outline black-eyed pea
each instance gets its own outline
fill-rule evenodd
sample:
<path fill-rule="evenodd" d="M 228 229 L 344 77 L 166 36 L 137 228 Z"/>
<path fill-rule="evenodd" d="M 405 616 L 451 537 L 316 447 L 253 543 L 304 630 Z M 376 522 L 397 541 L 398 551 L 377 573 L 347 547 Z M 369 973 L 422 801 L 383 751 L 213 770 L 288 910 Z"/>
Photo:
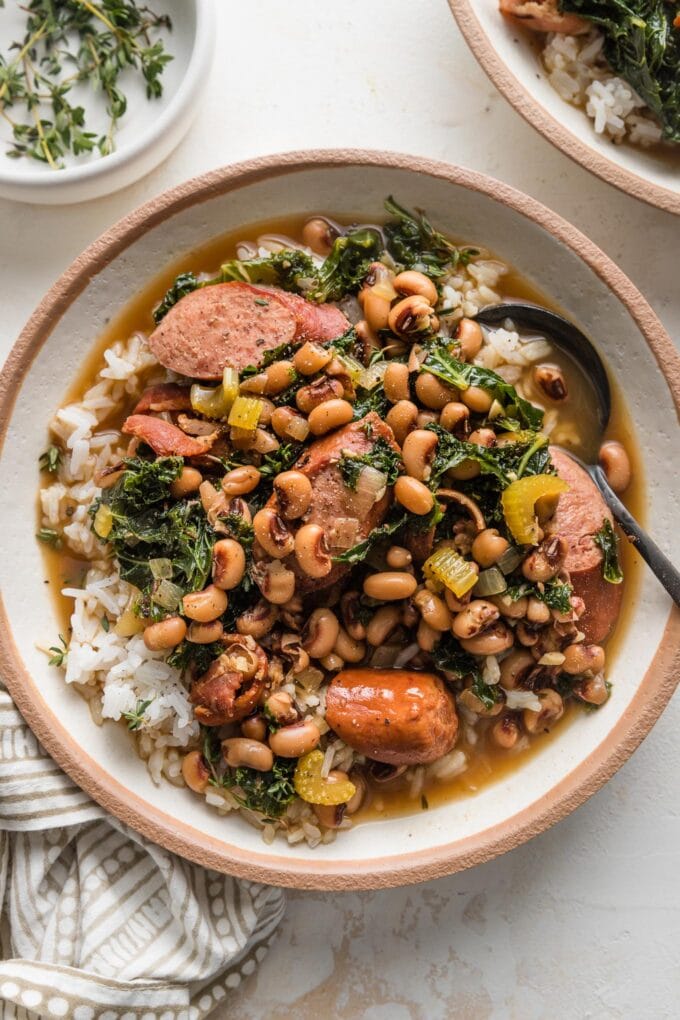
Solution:
<path fill-rule="evenodd" d="M 331 361 L 333 356 L 329 350 L 318 343 L 311 341 L 307 341 L 297 350 L 293 358 L 293 365 L 296 371 L 303 375 L 314 375 L 322 370 Z"/>
<path fill-rule="evenodd" d="M 449 431 L 455 431 L 468 421 L 470 416 L 470 410 L 466 405 L 459 401 L 451 401 L 442 408 L 440 415 L 440 423 L 442 427 Z"/>
<path fill-rule="evenodd" d="M 457 329 L 455 338 L 458 340 L 463 361 L 471 361 L 480 351 L 483 341 L 483 335 L 481 327 L 476 321 L 466 318 L 462 318 Z"/>
<path fill-rule="evenodd" d="M 471 432 L 469 438 L 469 442 L 481 447 L 490 448 L 494 446 L 496 442 L 496 437 L 494 431 L 488 428 L 479 428 Z"/>
<path fill-rule="evenodd" d="M 531 595 L 528 600 L 526 618 L 530 624 L 543 625 L 549 622 L 552 618 L 550 608 L 541 600 Z"/>
<path fill-rule="evenodd" d="M 236 630 L 240 634 L 258 639 L 263 637 L 270 632 L 278 618 L 279 612 L 278 607 L 263 599 L 258 602 L 255 606 L 245 611 L 236 621 Z"/>
<path fill-rule="evenodd" d="M 183 779 L 187 786 L 193 791 L 200 794 L 206 791 L 210 778 L 210 771 L 204 757 L 200 751 L 194 750 L 185 755 L 182 760 L 181 769 Z"/>
<path fill-rule="evenodd" d="M 181 471 L 180 475 L 170 484 L 170 492 L 174 499 L 181 499 L 198 491 L 203 480 L 201 472 L 192 467 L 184 466 Z"/>
<path fill-rule="evenodd" d="M 293 520 L 302 517 L 308 510 L 312 500 L 312 485 L 310 479 L 300 471 L 294 470 L 288 470 L 277 475 L 274 481 L 274 489 L 281 514 L 286 520 Z"/>
<path fill-rule="evenodd" d="M 269 736 L 269 745 L 274 754 L 280 757 L 291 758 L 297 758 L 315 749 L 320 739 L 320 732 L 316 725 L 310 719 L 280 728 Z"/>
<path fill-rule="evenodd" d="M 389 548 L 386 554 L 386 564 L 393 569 L 402 570 L 410 566 L 413 558 L 411 553 L 407 548 L 395 545 Z"/>
<path fill-rule="evenodd" d="M 535 692 L 541 705 L 540 710 L 525 709 L 522 716 L 525 729 L 531 734 L 547 731 L 560 719 L 564 712 L 564 705 L 561 697 L 554 689 L 546 688 Z"/>
<path fill-rule="evenodd" d="M 422 482 L 413 477 L 407 475 L 403 475 L 397 478 L 394 488 L 394 495 L 397 501 L 408 511 L 419 516 L 429 514 L 434 505 L 434 496 L 430 489 Z"/>
<path fill-rule="evenodd" d="M 265 742 L 267 734 L 267 726 L 264 717 L 260 714 L 249 717 L 241 722 L 240 727 L 242 736 L 252 740 Z"/>
<path fill-rule="evenodd" d="M 599 462 L 612 489 L 618 494 L 623 493 L 631 483 L 632 471 L 630 462 L 627 452 L 621 443 L 611 440 L 601 445 L 599 452 Z"/>
<path fill-rule="evenodd" d="M 434 593 L 423 587 L 413 597 L 413 601 L 418 608 L 424 621 L 434 630 L 440 632 L 450 631 L 452 624 L 452 616 L 444 600 Z"/>
<path fill-rule="evenodd" d="M 265 507 L 256 513 L 253 522 L 254 536 L 266 553 L 276 559 L 283 559 L 292 553 L 295 546 L 295 538 L 282 517 L 272 507 Z"/>
<path fill-rule="evenodd" d="M 311 658 L 321 659 L 330 654 L 333 650 L 339 634 L 340 624 L 334 612 L 328 608 L 323 607 L 313 610 L 305 625 L 302 637 L 302 646 Z"/>
<path fill-rule="evenodd" d="M 401 624 L 401 608 L 397 605 L 386 605 L 377 608 L 367 625 L 366 636 L 368 643 L 374 647 L 379 647 L 384 644 L 392 632 Z"/>
<path fill-rule="evenodd" d="M 366 576 L 363 585 L 364 594 L 379 601 L 397 601 L 407 598 L 414 594 L 417 587 L 416 578 L 410 573 L 398 571 L 383 571 Z"/>
<path fill-rule="evenodd" d="M 223 492 L 230 497 L 242 496 L 251 492 L 257 487 L 261 479 L 261 473 L 257 468 L 251 465 L 246 465 L 234 469 L 228 472 L 222 477 L 221 485 Z"/>
<path fill-rule="evenodd" d="M 498 720 L 494 724 L 491 729 L 491 736 L 495 745 L 505 750 L 510 750 L 515 746 L 520 736 L 520 732 L 518 724 L 515 718 L 511 715 L 505 714 Z"/>
<path fill-rule="evenodd" d="M 471 386 L 466 389 L 461 391 L 460 399 L 472 412 L 480 414 L 486 414 L 490 409 L 493 402 L 493 397 L 487 390 L 476 386 Z"/>
<path fill-rule="evenodd" d="M 144 629 L 143 639 L 147 648 L 152 651 L 159 651 L 174 648 L 183 640 L 187 633 L 187 627 L 185 621 L 179 616 L 170 616 L 163 620 L 151 624 Z"/>
<path fill-rule="evenodd" d="M 336 232 L 332 225 L 324 219 L 320 217 L 314 217 L 307 221 L 303 226 L 301 236 L 303 244 L 309 247 L 314 253 L 325 257 L 330 253 L 336 236 Z"/>
<path fill-rule="evenodd" d="M 271 748 L 261 741 L 244 737 L 233 737 L 222 741 L 222 754 L 227 764 L 232 768 L 246 767 L 263 772 L 271 771 L 274 763 L 274 756 Z"/>
<path fill-rule="evenodd" d="M 264 372 L 266 379 L 264 391 L 265 395 L 276 395 L 289 387 L 291 383 L 295 378 L 295 368 L 292 362 L 288 360 L 280 360 L 273 363 L 266 368 Z"/>
<path fill-rule="evenodd" d="M 457 614 L 453 620 L 451 627 L 453 634 L 460 639 L 469 639 L 484 632 L 499 619 L 499 610 L 497 606 L 488 600 L 480 599 L 474 599 Z"/>
<path fill-rule="evenodd" d="M 311 433 L 316 436 L 324 435 L 352 421 L 354 414 L 353 406 L 346 400 L 337 398 L 326 401 L 312 409 L 308 417 L 308 422 Z"/>
<path fill-rule="evenodd" d="M 213 547 L 212 562 L 212 574 L 213 582 L 216 587 L 226 591 L 234 590 L 240 584 L 245 573 L 246 563 L 245 551 L 239 542 L 233 539 L 225 538 L 217 541 Z"/>
<path fill-rule="evenodd" d="M 294 544 L 295 557 L 302 571 L 309 577 L 320 578 L 327 576 L 331 571 L 333 564 L 324 529 L 318 524 L 311 523 L 301 526 L 295 535 Z"/>
<path fill-rule="evenodd" d="M 434 306 L 438 298 L 438 294 L 436 286 L 432 280 L 424 274 L 415 270 L 406 270 L 396 276 L 392 282 L 395 290 L 400 294 L 404 296 L 409 296 L 418 295 L 424 298 L 430 305 Z"/>
<path fill-rule="evenodd" d="M 468 639 L 461 639 L 461 644 L 465 651 L 478 655 L 497 655 L 513 646 L 514 640 L 512 631 L 504 622 L 498 621 L 484 631 Z"/>
<path fill-rule="evenodd" d="M 366 653 L 366 647 L 364 642 L 354 640 L 343 627 L 340 627 L 333 650 L 334 654 L 340 657 L 343 661 L 355 664 L 361 661 L 364 657 Z"/>
<path fill-rule="evenodd" d="M 186 637 L 189 642 L 196 644 L 210 644 L 221 639 L 224 635 L 224 628 L 221 621 L 218 619 L 211 622 L 204 623 L 193 621 L 190 625 L 187 631 Z"/>
<path fill-rule="evenodd" d="M 523 679 L 529 672 L 535 668 L 535 659 L 530 653 L 521 649 L 515 649 L 506 656 L 500 664 L 500 682 L 503 687 L 509 690 L 513 689 L 520 685 Z"/>
<path fill-rule="evenodd" d="M 387 367 L 383 379 L 384 391 L 387 398 L 392 404 L 396 404 L 400 401 L 409 401 L 410 397 L 409 374 L 408 366 L 404 363 L 398 362 L 390 362 Z"/>
<path fill-rule="evenodd" d="M 435 432 L 420 429 L 416 429 L 408 434 L 403 442 L 402 455 L 407 474 L 420 481 L 427 481 L 431 474 L 431 465 L 434 458 L 438 440 Z"/>
<path fill-rule="evenodd" d="M 213 584 L 200 591 L 187 594 L 182 598 L 182 614 L 191 620 L 201 623 L 209 623 L 217 619 L 226 611 L 228 603 L 228 597 L 225 591 Z"/>
<path fill-rule="evenodd" d="M 456 400 L 457 392 L 448 386 L 432 373 L 426 372 L 420 372 L 416 379 L 415 390 L 418 400 L 426 407 L 432 410 L 440 411 L 448 404 Z"/>
<path fill-rule="evenodd" d="M 418 416 L 418 408 L 415 403 L 407 399 L 403 399 L 394 404 L 387 413 L 385 420 L 388 425 L 392 430 L 399 445 L 403 446 L 407 436 L 416 428 Z"/>
<path fill-rule="evenodd" d="M 598 674 L 603 670 L 605 663 L 605 651 L 601 646 L 593 644 L 575 643 L 564 649 L 564 661 L 562 665 L 563 671 L 571 675 L 576 675 L 585 673 L 592 674 Z"/>
<path fill-rule="evenodd" d="M 473 540 L 471 552 L 473 557 L 480 567 L 488 568 L 496 564 L 508 549 L 509 545 L 508 541 L 500 535 L 497 529 L 485 528 Z"/>

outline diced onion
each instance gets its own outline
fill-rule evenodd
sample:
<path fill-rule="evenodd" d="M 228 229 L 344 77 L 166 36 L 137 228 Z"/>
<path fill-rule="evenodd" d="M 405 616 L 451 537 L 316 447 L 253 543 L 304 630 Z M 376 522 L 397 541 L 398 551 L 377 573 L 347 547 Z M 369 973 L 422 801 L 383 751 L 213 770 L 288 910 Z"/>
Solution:
<path fill-rule="evenodd" d="M 171 611 L 175 610 L 178 606 L 181 600 L 184 591 L 178 586 L 166 579 L 161 579 L 151 596 L 151 600 L 157 605 L 164 609 Z"/>
<path fill-rule="evenodd" d="M 173 575 L 173 569 L 172 560 L 165 558 L 149 559 L 149 568 L 155 580 L 167 579 L 171 579 Z"/>
<path fill-rule="evenodd" d="M 356 544 L 356 540 L 359 528 L 359 519 L 350 517 L 340 517 L 335 519 L 332 525 L 328 530 L 327 535 L 330 547 L 334 549 L 347 550 Z"/>
<path fill-rule="evenodd" d="M 122 613 L 114 627 L 114 633 L 120 637 L 130 637 L 142 632 L 145 628 L 145 622 L 128 607 Z"/>
<path fill-rule="evenodd" d="M 366 368 L 362 372 L 358 380 L 358 385 L 365 389 L 370 390 L 374 389 L 382 380 L 385 374 L 388 362 L 381 360 Z"/>
<path fill-rule="evenodd" d="M 307 420 L 300 415 L 293 415 L 286 426 L 287 434 L 293 439 L 300 442 L 304 441 L 307 437 L 309 433 L 309 425 Z"/>
<path fill-rule="evenodd" d="M 466 561 L 451 547 L 437 549 L 426 561 L 423 566 L 423 573 L 428 580 L 434 580 L 449 588 L 458 599 L 464 596 L 477 582 L 478 574 L 470 562 Z"/>
<path fill-rule="evenodd" d="M 355 795 L 356 787 L 349 779 L 330 782 L 322 777 L 322 770 L 324 763 L 324 753 L 319 750 L 314 750 L 304 755 L 299 759 L 295 770 L 293 782 L 296 791 L 300 798 L 308 803 L 336 806 L 347 802 Z"/>
<path fill-rule="evenodd" d="M 110 507 L 106 504 L 102 503 L 98 508 L 95 515 L 93 523 L 93 528 L 98 537 L 105 539 L 109 536 L 113 526 L 113 515 Z"/>
<path fill-rule="evenodd" d="M 519 544 L 538 544 L 538 523 L 535 513 L 535 504 L 541 497 L 558 495 L 569 488 L 566 482 L 556 476 L 543 474 L 520 478 L 513 482 L 503 491 L 501 498 L 505 519 L 510 532 Z"/>
<path fill-rule="evenodd" d="M 368 465 L 362 468 L 358 476 L 356 489 L 357 493 L 371 497 L 374 503 L 379 501 L 385 495 L 387 484 L 387 478 L 386 474 Z"/>
<path fill-rule="evenodd" d="M 477 597 L 484 597 L 499 594 L 507 589 L 507 583 L 501 571 L 496 567 L 492 567 L 481 572 L 473 593 Z"/>
<path fill-rule="evenodd" d="M 516 546 L 510 546 L 497 561 L 497 567 L 506 575 L 511 574 L 522 562 L 524 557 L 522 552 Z"/>
<path fill-rule="evenodd" d="M 504 409 L 498 400 L 494 399 L 492 403 L 491 407 L 487 415 L 488 420 L 494 420 L 504 413 Z"/>
<path fill-rule="evenodd" d="M 358 360 L 347 354 L 338 354 L 337 358 L 346 370 L 349 376 L 351 381 L 354 385 L 358 384 L 364 372 L 364 366 Z"/>
<path fill-rule="evenodd" d="M 264 406 L 263 401 L 256 398 L 238 396 L 235 400 L 228 417 L 228 424 L 233 427 L 249 431 L 254 431 L 257 427 Z"/>

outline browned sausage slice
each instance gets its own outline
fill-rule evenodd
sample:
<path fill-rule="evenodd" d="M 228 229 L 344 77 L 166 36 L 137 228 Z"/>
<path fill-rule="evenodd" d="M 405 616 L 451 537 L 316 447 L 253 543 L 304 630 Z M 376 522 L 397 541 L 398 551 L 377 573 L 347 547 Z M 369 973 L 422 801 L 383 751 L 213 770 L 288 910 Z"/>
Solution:
<path fill-rule="evenodd" d="M 546 33 L 551 32 L 576 35 L 588 32 L 591 26 L 587 20 L 577 15 L 561 13 L 557 0 L 500 0 L 500 9 L 502 13 L 516 20 L 525 27 L 534 31 Z"/>
<path fill-rule="evenodd" d="M 260 288 L 245 283 L 233 282 L 205 287 L 188 294 L 173 306 L 149 338 L 149 346 L 162 365 L 185 376 L 206 379 L 220 379 L 225 366 L 231 366 L 240 372 L 247 366 L 259 363 L 266 351 L 279 345 L 309 339 L 324 340 L 335 339 L 347 330 L 349 322 L 335 306 L 315 306 L 300 297 L 272 288 Z"/>
<path fill-rule="evenodd" d="M 156 384 L 144 390 L 132 413 L 141 414 L 150 411 L 156 412 L 173 411 L 190 411 L 192 407 L 190 397 L 190 387 L 172 383 Z"/>
<path fill-rule="evenodd" d="M 333 731 L 355 750 L 374 760 L 394 765 L 424 764 L 438 759 L 452 748 L 457 736 L 458 722 L 454 698 L 437 675 L 406 670 L 386 669 L 351 669 L 339 672 L 328 687 L 326 705 L 326 720 Z"/>
<path fill-rule="evenodd" d="M 613 524 L 613 518 L 596 486 L 584 469 L 565 453 L 551 447 L 551 458 L 558 473 L 571 487 L 560 496 L 555 514 L 546 526 L 546 535 L 559 535 L 567 540 L 568 548 L 565 566 L 569 573 L 575 594 L 584 600 L 586 610 L 578 625 L 589 642 L 601 643 L 613 629 L 620 612 L 623 593 L 623 584 L 611 584 L 604 579 L 602 572 L 603 555 L 592 536 L 601 528 L 605 518 Z"/>
<path fill-rule="evenodd" d="M 395 452 L 400 453 L 392 431 L 375 412 L 370 412 L 367 416 L 313 442 L 293 467 L 311 479 L 313 490 L 312 503 L 299 524 L 312 523 L 322 525 L 333 555 L 339 555 L 345 549 L 334 545 L 334 531 L 343 520 L 356 523 L 356 531 L 351 543 L 355 545 L 365 540 L 373 529 L 382 524 L 392 501 L 391 489 L 375 503 L 373 494 L 358 486 L 356 492 L 346 485 L 341 474 L 340 463 L 343 452 L 369 455 L 379 437 L 391 445 Z M 336 583 L 351 568 L 344 564 L 335 564 L 326 577 L 313 579 L 303 573 L 292 555 L 285 562 L 298 576 L 296 590 L 302 594 L 328 587 Z M 267 505 L 277 508 L 276 496 L 272 496 Z"/>
<path fill-rule="evenodd" d="M 176 426 L 162 419 L 142 414 L 134 414 L 127 418 L 122 427 L 123 432 L 137 437 L 147 444 L 159 456 L 181 456 L 188 457 L 199 456 L 209 451 L 220 433 L 216 431 L 207 436 L 195 437 L 189 436 Z"/>

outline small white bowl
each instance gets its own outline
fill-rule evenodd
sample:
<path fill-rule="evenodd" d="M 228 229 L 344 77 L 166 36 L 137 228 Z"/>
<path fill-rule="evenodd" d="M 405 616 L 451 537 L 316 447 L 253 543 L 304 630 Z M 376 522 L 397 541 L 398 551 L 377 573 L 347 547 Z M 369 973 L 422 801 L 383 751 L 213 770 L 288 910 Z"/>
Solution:
<path fill-rule="evenodd" d="M 88 200 L 119 190 L 148 173 L 168 156 L 187 131 L 198 109 L 198 97 L 209 75 L 215 40 L 215 9 L 213 0 L 165 0 L 154 5 L 156 13 L 168 13 L 172 22 L 172 32 L 164 34 L 167 50 L 173 57 L 162 75 L 163 93 L 159 99 L 147 101 L 143 84 L 136 76 L 124 88 L 128 101 L 128 108 L 116 135 L 116 150 L 108 156 L 71 157 L 65 169 L 56 171 L 29 158 L 12 159 L 6 155 L 6 142 L 11 141 L 11 130 L 0 130 L 0 197 L 36 204 L 66 204 Z M 0 11 L 0 50 L 6 51 L 12 39 L 20 38 L 25 25 L 25 19 L 20 10 Z M 78 95 L 87 111 L 102 101 L 88 87 Z"/>
<path fill-rule="evenodd" d="M 496 87 L 522 116 L 561 151 L 585 168 L 630 195 L 669 212 L 680 214 L 680 145 L 647 149 L 629 144 L 616 145 L 607 137 L 597 134 L 591 121 L 583 111 L 564 100 L 549 82 L 528 34 L 500 14 L 498 0 L 447 0 L 464 37 L 478 61 Z"/>

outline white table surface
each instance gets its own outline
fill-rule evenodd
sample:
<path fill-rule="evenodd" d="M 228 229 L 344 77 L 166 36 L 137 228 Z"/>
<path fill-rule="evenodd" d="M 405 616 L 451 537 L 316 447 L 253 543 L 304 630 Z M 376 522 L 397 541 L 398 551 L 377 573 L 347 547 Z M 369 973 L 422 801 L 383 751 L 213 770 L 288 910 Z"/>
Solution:
<path fill-rule="evenodd" d="M 561 824 L 513 853 L 467 873 L 412 888 L 356 895 L 292 894 L 280 938 L 258 971 L 218 1015 L 229 1020 L 359 1018 L 366 1020 L 466 1020 L 654 1019 L 680 1016 L 678 954 L 680 939 L 680 782 L 680 700 L 676 697 L 639 751 L 602 791 Z M 678 219 L 630 199 L 573 165 L 523 122 L 493 88 L 466 49 L 444 0 L 290 0 L 252 0 L 239 4 L 218 0 L 221 7 L 217 58 L 198 118 L 189 134 L 165 165 L 132 187 L 94 203 L 58 208 L 20 206 L 0 201 L 1 337 L 4 356 L 39 297 L 77 254 L 116 219 L 160 191 L 206 169 L 255 155 L 307 147 L 358 146 L 399 150 L 471 166 L 528 192 L 575 223 L 623 267 L 646 295 L 673 336 L 680 337 Z"/>

